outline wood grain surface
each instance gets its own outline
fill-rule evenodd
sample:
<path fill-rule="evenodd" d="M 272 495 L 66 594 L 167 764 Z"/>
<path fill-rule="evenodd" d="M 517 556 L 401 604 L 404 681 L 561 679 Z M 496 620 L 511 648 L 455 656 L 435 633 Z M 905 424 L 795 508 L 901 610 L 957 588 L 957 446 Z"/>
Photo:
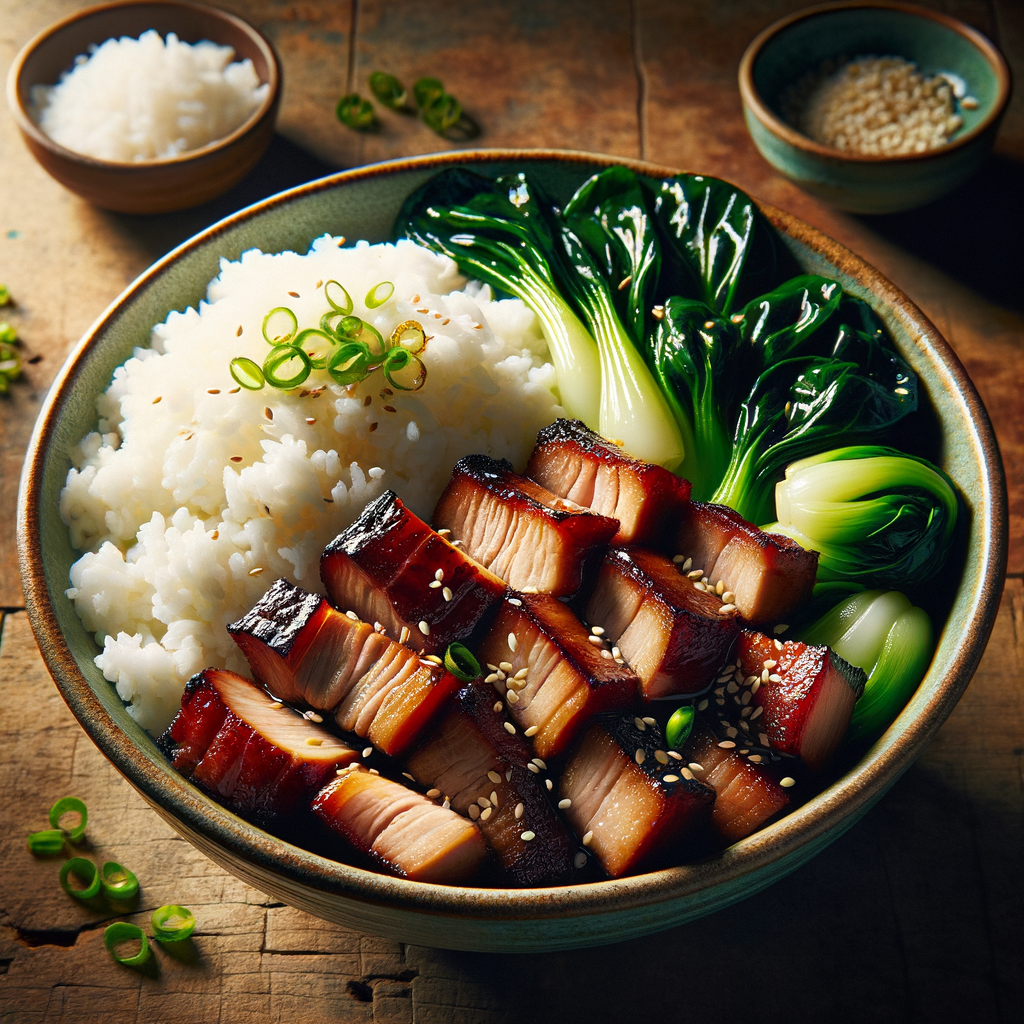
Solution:
<path fill-rule="evenodd" d="M 37 411 L 67 351 L 127 283 L 175 244 L 241 205 L 336 168 L 450 147 L 413 119 L 385 112 L 379 133 L 348 133 L 332 115 L 337 97 L 379 67 L 403 77 L 437 74 L 462 101 L 481 132 L 465 145 L 556 147 L 608 152 L 720 175 L 820 227 L 873 263 L 914 299 L 953 345 L 980 390 L 996 428 L 1008 474 L 1011 515 L 1010 575 L 988 652 L 970 689 L 922 758 L 858 826 L 797 873 L 733 909 L 648 939 L 582 952 L 509 957 L 410 947 L 335 927 L 278 904 L 225 873 L 172 833 L 105 761 L 67 711 L 39 658 L 23 606 L 12 530 L 0 547 L 0 976 L 0 1021 L 471 1022 L 475 1024 L 620 1019 L 903 1022 L 1018 1021 L 1024 1000 L 1024 774 L 1024 298 L 1018 240 L 1024 231 L 1024 96 L 1014 97 L 989 164 L 956 193 L 922 210 L 884 217 L 854 217 L 834 211 L 778 177 L 756 153 L 743 125 L 735 78 L 740 53 L 757 30 L 805 3 L 788 0 L 582 0 L 501 2 L 255 0 L 223 4 L 262 28 L 283 58 L 285 88 L 278 135 L 260 166 L 225 198 L 184 214 L 138 218 L 99 211 L 65 192 L 32 161 L 8 116 L 0 116 L 0 280 L 9 285 L 17 305 L 0 313 L 19 330 L 27 376 L 0 400 L 0 521 L 13 523 L 20 465 Z M 89 801 L 89 855 L 128 863 L 143 881 L 135 921 L 163 902 L 180 902 L 194 909 L 200 924 L 188 954 L 157 953 L 148 975 L 120 968 L 102 948 L 107 914 L 72 902 L 56 886 L 59 862 L 32 860 L 24 836 L 44 826 L 49 805 L 67 792 Z M 1004 50 L 1017 81 L 1024 80 L 1024 4 L 1010 0 L 930 0 L 931 5 L 977 26 Z M 84 4 L 72 0 L 0 0 L 0 71 L 33 33 Z"/>

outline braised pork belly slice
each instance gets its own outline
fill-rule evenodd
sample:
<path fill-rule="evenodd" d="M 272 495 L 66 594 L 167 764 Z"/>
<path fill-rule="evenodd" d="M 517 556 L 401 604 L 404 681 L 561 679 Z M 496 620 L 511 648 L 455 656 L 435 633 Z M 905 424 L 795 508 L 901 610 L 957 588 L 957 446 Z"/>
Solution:
<path fill-rule="evenodd" d="M 441 654 L 454 640 L 466 640 L 483 625 L 506 589 L 505 583 L 411 513 L 391 490 L 365 507 L 359 518 L 327 546 L 321 559 L 321 576 L 332 604 L 344 611 L 351 610 L 364 621 L 382 624 L 389 634 L 418 651 Z"/>
<path fill-rule="evenodd" d="M 543 759 L 553 758 L 564 752 L 584 723 L 596 713 L 630 706 L 640 689 L 640 680 L 621 658 L 616 659 L 601 638 L 588 630 L 565 603 L 549 595 L 514 594 L 505 599 L 477 654 L 490 671 L 486 679 L 492 683 L 516 723 L 524 730 L 529 730 L 534 751 Z M 515 637 L 515 650 L 511 650 L 510 635 Z"/>
<path fill-rule="evenodd" d="M 595 433 L 578 420 L 560 419 L 539 432 L 536 445 L 527 466 L 526 475 L 551 492 L 620 522 L 612 542 L 618 545 L 635 544 L 665 547 L 688 502 L 691 485 L 663 468 L 632 458 L 623 449 Z"/>
<path fill-rule="evenodd" d="M 449 529 L 463 544 L 468 553 L 516 589 L 530 588 L 557 596 L 569 596 L 578 592 L 618 529 L 618 522 L 553 494 L 533 481 L 514 473 L 509 462 L 473 454 L 457 462 L 451 480 L 434 510 L 433 521 L 436 527 Z"/>
<path fill-rule="evenodd" d="M 237 622 L 228 626 L 228 631 L 246 657 L 257 681 L 281 700 L 304 703 L 320 711 L 333 711 L 362 676 L 377 662 L 391 641 L 368 624 L 335 610 L 324 597 L 306 591 L 281 578 L 275 582 L 261 600 Z"/>
<path fill-rule="evenodd" d="M 740 632 L 736 652 L 744 678 L 753 678 L 760 683 L 749 702 L 754 709 L 750 716 L 766 746 L 781 753 L 799 757 L 812 771 L 822 766 L 840 744 L 848 728 L 854 704 L 863 692 L 866 677 L 864 671 L 851 665 L 826 646 L 811 646 L 799 641 L 783 642 L 753 631 Z"/>
<path fill-rule="evenodd" d="M 641 680 L 643 697 L 649 699 L 704 690 L 726 657 L 739 629 L 734 616 L 719 597 L 688 577 L 668 558 L 645 548 L 613 549 L 605 556 L 596 586 L 586 608 L 586 621 L 600 626 Z"/>
<path fill-rule="evenodd" d="M 473 822 L 396 782 L 371 773 L 361 766 L 353 765 L 342 772 L 316 795 L 311 808 L 327 826 L 392 874 L 418 881 L 455 885 L 471 882 L 487 854 L 487 846 L 479 830 Z"/>
<path fill-rule="evenodd" d="M 249 681 L 227 670 L 207 669 L 192 677 L 184 689 L 181 709 L 159 743 L 179 771 L 186 774 L 230 808 L 262 822 L 283 814 L 307 809 L 310 798 L 341 765 L 347 765 L 360 755 L 332 734 L 275 700 Z"/>
<path fill-rule="evenodd" d="M 479 681 L 465 685 L 458 693 L 454 707 L 441 721 L 428 740 L 406 757 L 405 766 L 419 783 L 449 800 L 453 809 L 477 821 L 508 883 L 525 887 L 565 884 L 573 871 L 573 848 L 568 831 L 552 807 L 547 795 L 546 768 L 539 764 L 518 730 L 513 734 L 506 729 L 506 719 L 491 687 Z"/>
<path fill-rule="evenodd" d="M 684 750 L 684 762 L 700 766 L 699 778 L 714 789 L 716 797 L 711 816 L 711 827 L 727 842 L 736 842 L 757 830 L 770 818 L 788 805 L 789 800 L 784 789 L 760 762 L 763 756 L 757 752 L 747 756 L 740 755 L 734 747 L 720 747 L 718 738 L 704 723 L 698 720 Z"/>
<path fill-rule="evenodd" d="M 817 572 L 818 553 L 806 550 L 788 537 L 763 531 L 726 506 L 692 502 L 684 512 L 676 536 L 675 546 L 681 560 L 689 559 L 690 571 L 703 570 L 704 578 L 716 585 L 720 580 L 742 617 L 749 622 L 779 622 L 811 596 Z"/>
<path fill-rule="evenodd" d="M 714 789 L 696 779 L 685 765 L 669 756 L 663 734 L 653 719 L 640 719 L 627 715 L 601 719 L 591 724 L 566 765 L 559 785 L 560 806 L 569 801 L 564 813 L 583 842 L 611 877 L 620 877 L 655 865 L 660 855 L 678 843 L 688 830 L 704 821 L 715 799 Z"/>

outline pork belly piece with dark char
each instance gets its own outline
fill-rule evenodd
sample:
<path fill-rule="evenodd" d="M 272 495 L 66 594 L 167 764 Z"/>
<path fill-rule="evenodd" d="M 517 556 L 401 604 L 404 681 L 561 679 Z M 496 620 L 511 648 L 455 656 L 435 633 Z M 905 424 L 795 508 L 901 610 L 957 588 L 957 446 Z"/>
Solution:
<path fill-rule="evenodd" d="M 508 461 L 492 459 L 484 455 L 471 455 L 459 460 L 433 514 L 434 526 L 449 529 L 463 544 L 467 552 L 517 590 L 532 589 L 557 596 L 570 596 L 578 592 L 618 529 L 618 522 L 551 493 L 535 482 L 514 473 Z"/>
<path fill-rule="evenodd" d="M 848 728 L 854 704 L 863 692 L 866 676 L 863 670 L 852 666 L 826 646 L 811 646 L 799 641 L 783 642 L 753 631 L 740 632 L 736 653 L 745 678 L 755 677 L 760 683 L 750 701 L 761 740 L 773 750 L 798 757 L 812 770 L 821 767 L 840 744 Z"/>
<path fill-rule="evenodd" d="M 310 798 L 339 768 L 358 758 L 358 753 L 332 734 L 277 701 L 249 681 L 225 669 L 205 669 L 186 683 L 180 712 L 158 742 L 175 766 L 234 811 L 261 821 L 308 808 Z"/>
<path fill-rule="evenodd" d="M 608 874 L 614 878 L 656 866 L 659 857 L 677 844 L 692 827 L 704 821 L 716 797 L 713 789 L 695 778 L 684 763 L 669 757 L 663 735 L 654 720 L 624 716 L 605 717 L 591 724 L 565 766 L 559 786 L 560 806 L 570 800 L 565 813 L 577 833 Z"/>
<path fill-rule="evenodd" d="M 611 542 L 618 545 L 637 544 L 665 547 L 688 502 L 691 484 L 661 467 L 632 458 L 619 446 L 603 438 L 577 420 L 560 419 L 540 432 L 525 474 L 553 493 L 619 521 L 619 528 Z"/>
<path fill-rule="evenodd" d="M 726 506 L 696 502 L 691 502 L 680 519 L 675 541 L 676 550 L 682 559 L 691 558 L 693 572 L 702 568 L 705 578 L 715 584 L 721 580 L 742 617 L 749 622 L 779 622 L 811 596 L 817 572 L 818 553 L 806 550 L 788 537 L 763 531 Z"/>
<path fill-rule="evenodd" d="M 365 507 L 358 519 L 327 546 L 321 559 L 321 576 L 331 602 L 342 611 L 352 610 L 366 622 L 381 623 L 391 636 L 423 653 L 442 653 L 453 640 L 466 640 L 485 623 L 506 589 L 504 582 L 410 512 L 391 490 Z"/>
<path fill-rule="evenodd" d="M 504 701 L 508 711 L 522 730 L 530 730 L 534 752 L 542 758 L 554 758 L 564 752 L 585 722 L 597 713 L 628 707 L 639 693 L 640 679 L 620 658 L 616 659 L 600 636 L 590 633 L 566 604 L 550 595 L 514 594 L 505 599 L 477 654 L 491 672 L 487 677 Z M 514 637 L 515 650 L 509 636 Z"/>
<path fill-rule="evenodd" d="M 256 606 L 228 629 L 249 662 L 256 679 L 281 700 L 300 702 L 318 711 L 333 714 L 340 728 L 370 741 L 383 752 L 396 757 L 409 747 L 460 685 L 459 681 L 444 669 L 354 617 L 337 611 L 322 597 L 308 593 L 284 580 L 278 580 Z"/>
<path fill-rule="evenodd" d="M 316 795 L 311 808 L 327 826 L 390 873 L 416 881 L 456 885 L 470 882 L 486 856 L 488 849 L 479 830 L 473 822 L 396 782 L 371 773 L 359 765 L 353 765 L 342 772 Z"/>
<path fill-rule="evenodd" d="M 711 816 L 711 827 L 727 842 L 735 842 L 754 832 L 790 802 L 785 790 L 763 765 L 737 753 L 736 748 L 720 748 L 718 739 L 703 721 L 698 720 L 684 749 L 684 762 L 701 766 L 700 779 L 714 789 L 716 797 Z M 760 760 L 763 755 L 755 753 L 750 756 Z"/>
<path fill-rule="evenodd" d="M 605 557 L 596 586 L 586 608 L 586 621 L 604 628 L 606 637 L 613 642 L 642 681 L 642 695 L 647 699 L 698 692 L 706 688 L 725 659 L 739 629 L 734 616 L 717 595 L 687 577 L 669 558 L 645 548 L 612 549 Z"/>
<path fill-rule="evenodd" d="M 443 718 L 428 740 L 406 757 L 406 768 L 417 781 L 449 799 L 451 807 L 477 821 L 508 882 L 523 887 L 558 885 L 568 881 L 573 871 L 573 846 L 568 832 L 547 797 L 546 762 L 536 759 L 519 732 L 511 733 L 492 687 L 479 680 L 465 685 L 458 693 L 455 707 Z"/>

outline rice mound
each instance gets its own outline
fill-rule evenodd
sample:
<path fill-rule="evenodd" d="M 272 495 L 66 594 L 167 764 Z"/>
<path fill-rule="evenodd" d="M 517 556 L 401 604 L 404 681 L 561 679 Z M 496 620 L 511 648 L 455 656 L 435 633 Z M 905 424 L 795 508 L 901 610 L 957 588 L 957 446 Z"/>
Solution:
<path fill-rule="evenodd" d="M 71 567 L 68 597 L 103 651 L 94 659 L 140 725 L 156 735 L 171 723 L 188 677 L 207 666 L 226 667 L 248 675 L 247 663 L 224 628 L 260 599 L 279 576 L 320 593 L 319 558 L 324 546 L 389 486 L 420 516 L 428 519 L 457 459 L 474 451 L 524 464 L 538 430 L 559 416 L 555 374 L 533 313 L 518 299 L 493 300 L 489 287 L 464 283 L 454 262 L 409 242 L 341 248 L 343 240 L 326 236 L 315 240 L 308 254 L 247 252 L 222 266 L 199 307 L 172 313 L 152 331 L 151 347 L 138 347 L 97 401 L 98 427 L 78 444 L 59 506 L 75 549 L 86 552 Z M 422 356 L 428 379 L 419 392 L 381 392 L 387 383 L 380 372 L 345 388 L 315 370 L 299 391 L 239 390 L 228 370 L 231 358 L 246 355 L 261 365 L 268 350 L 262 335 L 263 317 L 271 307 L 288 306 L 301 327 L 316 326 L 328 308 L 321 282 L 341 281 L 356 302 L 354 312 L 387 336 L 409 318 L 421 322 L 429 339 Z M 381 280 L 395 283 L 394 298 L 373 311 L 361 299 Z"/>

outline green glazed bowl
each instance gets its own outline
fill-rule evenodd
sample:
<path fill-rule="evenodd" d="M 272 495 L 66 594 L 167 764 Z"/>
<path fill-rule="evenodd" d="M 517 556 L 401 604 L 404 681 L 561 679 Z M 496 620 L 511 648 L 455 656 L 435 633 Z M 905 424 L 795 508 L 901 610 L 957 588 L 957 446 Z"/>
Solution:
<path fill-rule="evenodd" d="M 462 163 L 489 175 L 524 169 L 563 201 L 590 174 L 617 161 L 658 179 L 674 170 L 588 154 L 528 151 L 478 151 L 420 157 L 337 174 L 267 199 L 216 224 L 170 253 L 135 281 L 96 322 L 64 365 L 40 415 L 25 462 L 19 506 L 18 539 L 26 601 L 40 649 L 62 695 L 81 724 L 111 762 L 175 830 L 229 871 L 277 899 L 344 926 L 421 945 L 489 951 L 522 951 L 570 948 L 620 941 L 680 924 L 750 896 L 801 865 L 852 825 L 913 762 L 956 704 L 982 656 L 1001 594 L 1006 554 L 1006 500 L 1002 467 L 988 416 L 962 365 L 932 325 L 908 299 L 864 262 L 806 224 L 773 207 L 762 208 L 806 271 L 831 276 L 876 308 L 921 380 L 941 433 L 937 457 L 964 494 L 969 511 L 964 577 L 950 587 L 951 614 L 924 682 L 895 723 L 851 769 L 784 818 L 706 861 L 626 878 L 550 889 L 519 890 L 448 887 L 388 877 L 324 858 L 277 839 L 226 810 L 172 769 L 151 738 L 136 725 L 92 661 L 98 649 L 64 594 L 75 555 L 58 511 L 59 495 L 71 463 L 70 451 L 96 423 L 95 400 L 136 345 L 147 345 L 152 324 L 202 299 L 221 258 L 236 259 L 248 248 L 305 251 L 312 240 L 327 231 L 353 239 L 386 240 L 403 198 L 441 168 Z"/>
<path fill-rule="evenodd" d="M 910 209 L 937 199 L 967 179 L 987 157 L 1010 95 L 1010 75 L 1003 56 L 984 36 L 952 17 L 925 8 L 880 0 L 854 0 L 811 7 L 772 24 L 752 41 L 740 62 L 739 83 L 747 127 L 760 153 L 777 170 L 803 188 L 842 209 L 858 213 L 886 213 Z M 978 108 L 958 110 L 965 123 L 945 146 L 928 152 L 894 156 L 852 154 L 816 143 L 787 124 L 780 115 L 780 97 L 788 87 L 828 59 L 867 56 L 900 56 L 915 63 L 927 77 L 943 72 L 961 77 Z"/>

